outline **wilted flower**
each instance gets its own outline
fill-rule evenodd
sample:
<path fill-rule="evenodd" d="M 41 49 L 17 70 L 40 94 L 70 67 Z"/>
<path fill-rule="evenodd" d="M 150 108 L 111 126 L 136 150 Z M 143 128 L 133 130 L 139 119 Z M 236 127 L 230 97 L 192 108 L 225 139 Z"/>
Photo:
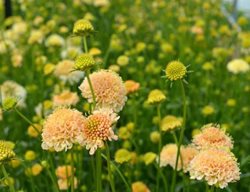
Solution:
<path fill-rule="evenodd" d="M 44 124 L 44 127 L 42 131 L 42 148 L 45 150 L 53 149 L 56 151 L 60 151 L 64 150 L 71 149 L 74 143 L 77 143 L 85 122 L 85 118 L 84 117 L 79 111 L 71 109 L 63 108 L 59 108 L 54 111 L 51 115 L 49 115 Z"/>
<path fill-rule="evenodd" d="M 194 136 L 193 140 L 193 144 L 199 149 L 212 148 L 227 148 L 232 149 L 233 147 L 233 142 L 230 136 L 229 136 L 222 130 L 221 130 L 219 126 L 211 124 L 209 124 L 202 127 L 202 131 L 198 134 Z"/>
<path fill-rule="evenodd" d="M 111 109 L 106 109 L 102 108 L 93 112 L 93 114 L 87 117 L 82 127 L 82 132 L 80 136 L 78 141 L 81 145 L 85 145 L 87 150 L 90 150 L 88 154 L 93 155 L 97 149 L 103 147 L 105 141 L 117 140 L 119 138 L 115 134 L 113 130 L 113 128 L 115 124 L 119 118 Z"/>
<path fill-rule="evenodd" d="M 240 179 L 240 171 L 235 156 L 231 153 L 227 151 L 218 149 L 209 149 L 201 151 L 198 155 L 197 154 L 194 158 L 190 163 L 190 167 L 189 170 L 191 179 L 195 179 L 200 180 L 204 179 L 209 185 L 213 185 L 218 186 L 221 188 L 225 188 L 228 184 L 229 183 L 234 182 Z"/>
<path fill-rule="evenodd" d="M 126 94 L 126 90 L 123 82 L 120 76 L 114 72 L 111 71 L 101 70 L 93 73 L 90 75 L 90 79 L 92 84 L 96 99 L 96 108 L 110 108 L 116 112 L 117 112 L 121 111 L 127 99 Z M 91 92 L 91 91 L 87 78 L 85 78 L 83 82 L 80 86 L 79 88 L 82 92 L 82 96 L 88 100 L 88 102 L 93 103 L 93 98 Z"/>

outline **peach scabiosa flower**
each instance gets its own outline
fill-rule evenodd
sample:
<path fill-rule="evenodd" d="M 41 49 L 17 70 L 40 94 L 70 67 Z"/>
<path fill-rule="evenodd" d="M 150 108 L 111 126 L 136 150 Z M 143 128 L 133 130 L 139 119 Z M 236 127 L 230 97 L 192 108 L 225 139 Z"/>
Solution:
<path fill-rule="evenodd" d="M 77 94 L 78 93 L 67 91 L 69 90 L 66 90 L 61 93 L 57 95 L 54 95 L 53 98 L 53 105 L 54 107 L 61 106 L 69 106 L 74 105 L 72 106 L 76 105 L 79 100 L 79 98 Z"/>
<path fill-rule="evenodd" d="M 237 161 L 233 154 L 227 151 L 218 149 L 208 149 L 202 151 L 191 161 L 189 170 L 191 178 L 191 179 L 195 179 L 200 180 L 204 179 L 209 185 L 213 185 L 217 186 L 221 188 L 225 188 L 228 184 L 229 183 L 234 182 L 240 179 L 240 171 L 238 166 Z"/>
<path fill-rule="evenodd" d="M 118 112 L 121 111 L 127 99 L 126 94 L 126 90 L 123 82 L 120 76 L 114 72 L 106 70 L 102 70 L 93 73 L 90 75 L 90 79 L 92 84 L 96 99 L 96 107 L 97 109 L 104 108 L 111 108 L 114 112 Z M 85 78 L 82 84 L 81 84 L 79 88 L 82 92 L 82 96 L 88 100 L 88 102 L 92 103 L 93 102 L 93 98 L 92 96 L 90 87 L 87 78 Z"/>
<path fill-rule="evenodd" d="M 233 147 L 233 142 L 230 136 L 228 136 L 223 130 L 222 131 L 218 125 L 209 124 L 202 127 L 202 131 L 198 134 L 194 136 L 193 140 L 193 144 L 199 149 L 214 148 L 227 148 L 232 149 Z"/>
<path fill-rule="evenodd" d="M 74 143 L 77 143 L 77 137 L 78 138 L 80 134 L 85 121 L 85 117 L 82 114 L 82 113 L 74 109 L 61 108 L 57 108 L 51 115 L 49 115 L 44 124 L 44 126 L 42 132 L 42 147 L 44 150 L 48 150 L 53 149 L 58 152 L 64 150 L 71 149 Z"/>
<path fill-rule="evenodd" d="M 111 109 L 106 108 L 106 109 L 103 108 L 92 112 L 94 113 L 93 114 L 87 117 L 83 127 L 82 128 L 82 136 L 81 134 L 78 141 L 81 145 L 85 145 L 87 150 L 90 150 L 88 154 L 93 155 L 97 149 L 103 147 L 105 141 L 109 140 L 109 141 L 118 139 L 118 136 L 114 134 L 113 127 L 115 123 L 116 123 L 119 118 Z"/>
<path fill-rule="evenodd" d="M 132 80 L 128 80 L 123 84 L 125 84 L 126 92 L 127 95 L 135 92 L 140 88 L 140 83 L 136 82 Z"/>

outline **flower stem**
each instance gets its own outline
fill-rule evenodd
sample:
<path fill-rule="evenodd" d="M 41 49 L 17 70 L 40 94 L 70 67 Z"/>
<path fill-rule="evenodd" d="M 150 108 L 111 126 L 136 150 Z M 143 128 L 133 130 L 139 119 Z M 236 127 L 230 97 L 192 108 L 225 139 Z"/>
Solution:
<path fill-rule="evenodd" d="M 84 50 L 85 53 L 88 53 L 88 49 L 86 36 L 83 36 L 83 40 Z"/>
<path fill-rule="evenodd" d="M 40 132 L 30 120 L 20 111 L 15 107 L 14 108 L 14 109 L 19 116 L 23 119 L 34 128 L 36 132 L 40 135 Z"/>
<path fill-rule="evenodd" d="M 71 188 L 71 192 L 74 192 L 74 152 L 72 148 L 71 151 L 71 162 L 70 160 L 71 164 L 71 178 L 70 182 Z"/>
<path fill-rule="evenodd" d="M 160 176 L 162 175 L 161 171 L 160 162 L 160 154 L 162 146 L 162 138 L 161 123 L 161 113 L 160 109 L 161 105 L 159 103 L 157 106 L 157 115 L 159 123 L 159 127 L 160 137 L 158 147 L 158 154 L 159 160 L 157 166 L 157 175 L 156 188 L 156 192 L 160 191 L 159 190 Z"/>
<path fill-rule="evenodd" d="M 102 172 L 102 164 L 101 157 L 101 153 L 100 149 L 97 149 L 96 154 L 96 188 L 97 190 L 95 191 L 100 192 L 102 191 L 102 180 L 101 176 Z"/>
<path fill-rule="evenodd" d="M 177 146 L 177 155 L 176 159 L 175 168 L 172 180 L 171 188 L 171 192 L 174 192 L 175 190 L 176 181 L 177 171 L 178 163 L 180 155 L 180 148 L 183 140 L 185 127 L 186 122 L 187 110 L 186 98 L 185 89 L 182 81 L 180 80 L 182 96 L 183 104 L 183 121 L 180 134 L 179 139 Z"/>
<path fill-rule="evenodd" d="M 109 180 L 112 192 L 113 192 L 117 191 L 115 189 L 114 179 L 112 174 L 111 165 L 110 154 L 110 150 L 108 145 L 106 142 L 106 148 L 107 160 L 108 172 Z"/>
<path fill-rule="evenodd" d="M 115 162 L 114 164 L 111 160 L 110 162 L 116 170 L 119 175 L 123 181 L 127 188 L 127 191 L 130 192 L 131 192 L 131 190 L 130 186 L 126 180 L 124 176 L 119 169 L 115 164 Z M 102 153 L 102 157 L 107 161 L 107 157 L 103 154 Z"/>
<path fill-rule="evenodd" d="M 7 172 L 3 164 L 1 165 L 1 169 L 3 173 L 5 179 L 8 180 L 8 176 L 9 177 Z M 9 184 L 10 192 L 15 192 L 15 189 L 11 182 Z"/>
<path fill-rule="evenodd" d="M 91 109 L 94 109 L 96 105 L 96 99 L 93 87 L 92 83 L 89 76 L 90 72 L 88 69 L 86 72 L 86 75 L 88 82 L 91 92 L 93 100 L 93 108 Z"/>

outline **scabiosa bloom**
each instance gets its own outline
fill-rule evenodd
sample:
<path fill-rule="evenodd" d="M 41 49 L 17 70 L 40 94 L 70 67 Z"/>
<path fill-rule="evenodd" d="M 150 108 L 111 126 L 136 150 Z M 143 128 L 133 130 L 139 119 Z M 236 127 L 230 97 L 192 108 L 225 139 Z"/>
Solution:
<path fill-rule="evenodd" d="M 178 118 L 172 115 L 168 115 L 164 117 L 161 122 L 161 130 L 164 131 L 172 130 L 176 128 L 181 126 L 182 124 L 182 118 Z"/>
<path fill-rule="evenodd" d="M 12 148 L 9 143 L 10 142 L 0 140 L 0 165 L 5 162 L 7 162 L 11 160 L 11 159 L 15 157 L 15 154 Z"/>
<path fill-rule="evenodd" d="M 67 91 L 69 90 L 67 90 L 63 91 L 61 94 L 57 95 L 54 95 L 53 98 L 53 105 L 54 107 L 61 106 L 72 106 L 76 105 L 79 100 L 79 98 L 77 94 L 78 93 Z"/>
<path fill-rule="evenodd" d="M 44 124 L 44 127 L 42 131 L 42 148 L 45 150 L 53 149 L 58 152 L 59 151 L 70 149 L 72 148 L 73 144 L 77 142 L 82 129 L 85 122 L 85 118 L 84 117 L 79 111 L 72 109 L 62 108 L 58 108 L 50 115 L 49 115 Z"/>
<path fill-rule="evenodd" d="M 194 147 L 190 145 L 186 146 L 181 147 L 181 157 L 180 161 L 182 161 L 181 164 L 182 162 L 182 167 L 184 172 L 188 172 L 188 169 L 190 165 L 191 160 L 198 154 L 198 150 Z"/>
<path fill-rule="evenodd" d="M 85 71 L 91 68 L 95 65 L 95 61 L 93 57 L 92 56 L 92 55 L 85 53 L 80 54 L 77 58 L 76 58 L 74 67 L 75 69 L 76 70 Z"/>
<path fill-rule="evenodd" d="M 90 23 L 91 22 L 85 19 L 81 19 L 77 21 L 76 21 L 74 25 L 73 32 L 74 35 L 85 36 L 87 36 L 93 33 L 94 32 L 94 28 L 92 24 Z"/>
<path fill-rule="evenodd" d="M 69 82 L 71 84 L 79 82 L 80 79 L 84 76 L 84 72 L 80 71 L 73 71 L 74 69 L 74 61 L 68 60 L 64 60 L 60 62 L 56 65 L 54 72 L 54 75 L 59 78 L 63 81 L 65 82 Z"/>
<path fill-rule="evenodd" d="M 165 99 L 166 101 L 166 97 L 162 91 L 157 89 L 155 89 L 151 91 L 150 92 L 148 96 L 147 103 L 150 104 L 158 104 L 164 101 Z"/>
<path fill-rule="evenodd" d="M 125 84 L 124 82 L 125 86 L 127 95 L 135 92 L 140 88 L 140 83 L 136 82 L 132 80 L 127 80 L 126 82 L 125 80 Z"/>
<path fill-rule="evenodd" d="M 197 154 L 194 158 L 190 163 L 190 167 L 189 170 L 191 179 L 195 179 L 200 180 L 204 179 L 210 185 L 215 185 L 220 187 L 221 188 L 225 188 L 230 182 L 234 182 L 240 179 L 240 171 L 237 162 L 237 160 L 233 154 L 227 151 L 218 149 L 209 149 L 201 151 L 198 155 Z"/>
<path fill-rule="evenodd" d="M 118 112 L 121 111 L 127 99 L 126 94 L 126 90 L 123 82 L 120 76 L 114 72 L 105 70 L 101 70 L 93 73 L 90 75 L 90 79 L 92 84 L 96 99 L 96 107 L 97 109 L 102 108 L 111 108 L 114 112 Z M 93 102 L 93 98 L 91 92 L 91 90 L 86 77 L 83 82 L 80 86 L 79 88 L 82 92 L 82 96 L 88 100 L 88 102 L 92 103 Z"/>
<path fill-rule="evenodd" d="M 233 73 L 236 74 L 240 73 L 244 73 L 250 70 L 250 65 L 245 61 L 241 59 L 235 59 L 231 61 L 227 64 L 227 67 L 228 71 Z"/>
<path fill-rule="evenodd" d="M 193 144 L 199 149 L 214 148 L 214 147 L 219 148 L 226 148 L 224 147 L 231 149 L 233 148 L 233 142 L 230 136 L 228 136 L 223 130 L 222 131 L 218 125 L 209 124 L 202 127 L 202 131 L 198 134 L 194 136 L 193 140 Z"/>
<path fill-rule="evenodd" d="M 25 107 L 26 105 L 25 101 L 26 99 L 27 93 L 24 87 L 17 83 L 13 81 L 9 80 L 7 80 L 0 86 L 1 90 L 1 98 L 3 102 L 6 98 L 15 98 L 17 101 L 17 106 L 21 107 Z"/>
<path fill-rule="evenodd" d="M 168 64 L 166 67 L 166 71 L 165 69 L 166 76 L 169 80 L 174 81 L 181 79 L 183 79 L 187 72 L 186 66 L 182 63 L 178 61 L 173 61 L 169 63 Z"/>
<path fill-rule="evenodd" d="M 132 183 L 132 192 L 150 192 L 149 188 L 142 182 L 141 181 L 137 181 L 137 182 Z"/>
<path fill-rule="evenodd" d="M 94 154 L 98 147 L 103 147 L 105 141 L 109 140 L 109 141 L 118 139 L 118 136 L 114 134 L 113 127 L 119 118 L 111 109 L 106 109 L 102 108 L 93 112 L 93 114 L 87 117 L 82 128 L 82 135 L 80 135 L 78 142 L 82 145 L 86 145 L 86 149 L 89 150 L 89 154 L 92 155 Z"/>

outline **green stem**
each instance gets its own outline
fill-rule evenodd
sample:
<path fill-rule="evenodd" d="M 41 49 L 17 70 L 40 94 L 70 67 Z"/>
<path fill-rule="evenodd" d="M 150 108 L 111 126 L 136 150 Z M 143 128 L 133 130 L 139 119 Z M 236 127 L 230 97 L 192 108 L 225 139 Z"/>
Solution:
<path fill-rule="evenodd" d="M 30 120 L 20 111 L 15 107 L 14 109 L 19 116 L 23 119 L 34 128 L 36 132 L 40 135 L 40 132 Z"/>
<path fill-rule="evenodd" d="M 57 181 L 56 182 L 55 169 L 54 164 L 51 157 L 50 153 L 48 153 L 47 160 L 48 163 L 49 161 L 49 165 L 50 165 L 52 170 L 50 170 L 50 167 L 46 168 L 48 169 L 49 176 L 50 175 L 55 188 L 57 192 L 59 192 L 59 187 Z"/>
<path fill-rule="evenodd" d="M 90 72 L 91 71 L 87 70 L 86 73 L 87 80 L 90 88 L 93 100 L 93 110 L 95 108 L 96 104 L 96 99 L 93 87 L 92 83 L 89 76 Z"/>
<path fill-rule="evenodd" d="M 88 49 L 86 36 L 83 36 L 84 52 L 87 53 L 88 53 Z"/>
<path fill-rule="evenodd" d="M 112 192 L 113 192 L 117 191 L 115 189 L 114 179 L 112 175 L 111 165 L 110 154 L 110 150 L 108 145 L 106 142 L 106 146 L 107 160 L 108 172 L 109 180 Z"/>
<path fill-rule="evenodd" d="M 130 192 L 131 192 L 131 190 L 130 186 L 126 180 L 126 179 L 117 166 L 111 161 L 110 162 L 117 172 L 123 181 L 127 188 L 127 191 Z M 103 154 L 102 153 L 102 157 L 107 161 L 107 157 Z"/>
<path fill-rule="evenodd" d="M 70 183 L 71 187 L 71 192 L 74 192 L 74 152 L 72 148 L 71 151 L 71 162 L 70 160 L 71 164 L 71 179 Z"/>
<path fill-rule="evenodd" d="M 96 154 L 96 188 L 97 190 L 95 191 L 100 192 L 102 191 L 102 180 L 101 176 L 102 172 L 102 164 L 101 157 L 101 153 L 100 149 L 97 149 Z"/>
<path fill-rule="evenodd" d="M 161 105 L 159 103 L 157 106 L 157 115 L 159 123 L 158 127 L 159 126 L 160 137 L 158 147 L 158 154 L 159 160 L 157 166 L 157 175 L 156 188 L 156 192 L 160 191 L 159 190 L 160 176 L 162 175 L 161 171 L 160 162 L 160 156 L 162 145 L 162 138 L 161 123 L 161 113 L 160 109 Z"/>
<path fill-rule="evenodd" d="M 181 88 L 183 103 L 183 121 L 180 134 L 178 143 L 177 148 L 177 155 L 176 159 L 175 168 L 172 180 L 171 191 L 172 192 L 176 191 L 175 190 L 176 181 L 177 171 L 178 163 L 180 155 L 180 148 L 183 140 L 185 127 L 186 122 L 187 110 L 186 97 L 185 90 L 182 80 L 180 80 Z"/>
<path fill-rule="evenodd" d="M 3 164 L 1 165 L 1 169 L 3 173 L 5 179 L 8 180 L 9 177 L 7 172 Z M 9 183 L 8 183 L 10 190 L 10 192 L 15 192 L 15 189 L 11 182 Z"/>

